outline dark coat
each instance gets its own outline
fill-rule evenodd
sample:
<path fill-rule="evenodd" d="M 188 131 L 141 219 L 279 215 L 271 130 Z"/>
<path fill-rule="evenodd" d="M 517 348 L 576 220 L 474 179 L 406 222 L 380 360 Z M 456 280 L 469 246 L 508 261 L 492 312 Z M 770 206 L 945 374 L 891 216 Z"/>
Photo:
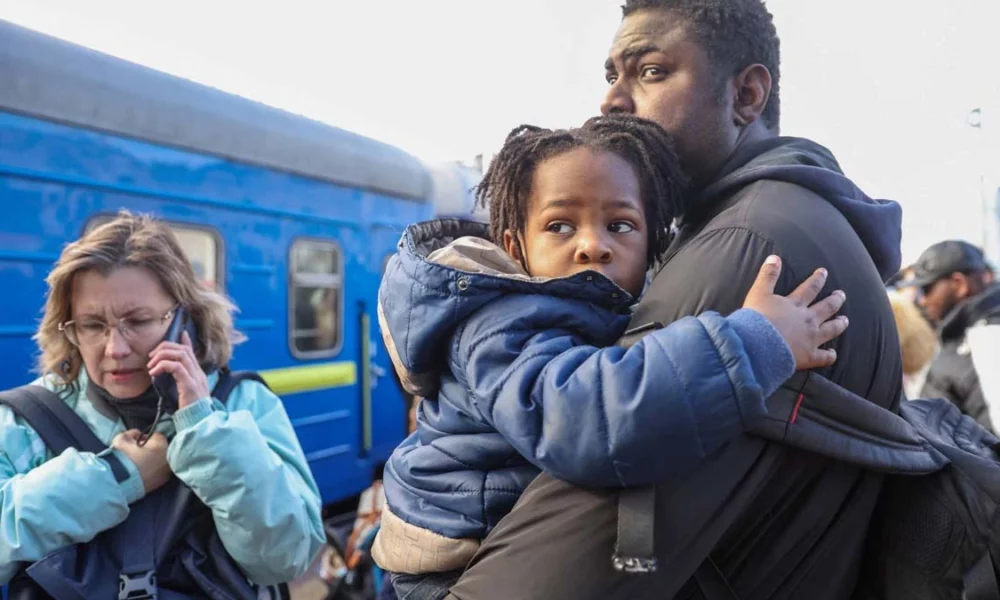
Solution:
<path fill-rule="evenodd" d="M 985 398 L 966 338 L 966 329 L 981 324 L 1000 324 L 1000 285 L 995 285 L 963 303 L 949 313 L 938 328 L 942 348 L 931 364 L 920 397 L 925 398 L 945 398 L 956 404 L 962 412 L 974 418 L 986 428 L 994 430 L 989 414 Z"/>

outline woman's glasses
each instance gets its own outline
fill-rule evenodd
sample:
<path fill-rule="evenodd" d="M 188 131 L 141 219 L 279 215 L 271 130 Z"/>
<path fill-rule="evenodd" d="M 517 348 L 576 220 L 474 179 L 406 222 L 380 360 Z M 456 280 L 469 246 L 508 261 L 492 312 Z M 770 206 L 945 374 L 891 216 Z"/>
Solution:
<path fill-rule="evenodd" d="M 117 329 L 122 337 L 129 343 L 138 342 L 152 342 L 163 333 L 164 326 L 172 317 L 176 306 L 162 316 L 154 318 L 138 317 L 127 317 L 112 325 L 102 320 L 89 317 L 77 320 L 72 320 L 62 323 L 58 327 L 70 343 L 78 347 L 87 347 L 107 343 L 112 328 Z"/>

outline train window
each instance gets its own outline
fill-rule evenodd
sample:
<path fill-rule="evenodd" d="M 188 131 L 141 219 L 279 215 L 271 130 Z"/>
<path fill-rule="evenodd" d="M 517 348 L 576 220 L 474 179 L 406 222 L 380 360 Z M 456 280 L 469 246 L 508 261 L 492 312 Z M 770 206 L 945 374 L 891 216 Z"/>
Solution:
<path fill-rule="evenodd" d="M 291 247 L 289 299 L 290 309 L 290 341 L 292 353 L 299 358 L 309 358 L 335 355 L 339 350 L 342 337 L 342 277 L 341 252 L 335 243 L 312 240 L 296 240 Z"/>
<path fill-rule="evenodd" d="M 221 265 L 220 236 L 213 230 L 207 228 L 167 222 L 168 226 L 172 229 L 182 249 L 190 261 L 196 276 L 203 286 L 215 290 L 221 290 L 223 285 L 218 275 L 222 272 Z M 114 219 L 116 215 L 101 215 L 90 220 L 85 229 L 85 233 Z"/>
<path fill-rule="evenodd" d="M 203 285 L 211 289 L 219 288 L 218 266 L 219 258 L 218 238 L 207 230 L 186 228 L 170 224 L 181 246 L 191 263 L 196 276 Z"/>

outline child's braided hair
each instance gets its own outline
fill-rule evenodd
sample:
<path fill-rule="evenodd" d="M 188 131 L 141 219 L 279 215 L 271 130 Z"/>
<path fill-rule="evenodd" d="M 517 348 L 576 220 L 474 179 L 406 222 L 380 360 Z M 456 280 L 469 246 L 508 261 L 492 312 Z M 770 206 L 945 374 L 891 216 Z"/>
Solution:
<path fill-rule="evenodd" d="M 673 144 L 667 133 L 655 123 L 628 114 L 614 114 L 591 118 L 580 128 L 565 130 L 550 130 L 524 124 L 511 131 L 502 148 L 491 163 L 476 191 L 477 205 L 490 209 L 490 232 L 494 242 L 501 243 L 505 231 L 523 233 L 533 177 L 537 166 L 545 160 L 579 147 L 613 153 L 631 164 L 639 180 L 649 239 L 648 261 L 651 266 L 665 251 L 670 241 L 670 223 L 681 213 L 686 184 Z"/>

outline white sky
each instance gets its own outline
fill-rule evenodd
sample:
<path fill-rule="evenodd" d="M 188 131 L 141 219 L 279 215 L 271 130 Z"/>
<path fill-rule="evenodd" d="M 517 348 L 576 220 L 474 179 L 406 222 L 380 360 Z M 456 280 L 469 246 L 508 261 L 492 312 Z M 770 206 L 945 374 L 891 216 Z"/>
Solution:
<path fill-rule="evenodd" d="M 620 17 L 620 0 L 297 0 L 270 1 L 202 0 L 0 0 L 1 18 L 120 57 L 392 143 L 427 159 L 468 159 L 477 153 L 494 151 L 508 130 L 523 121 L 548 126 L 571 126 L 596 113 L 604 88 L 603 61 Z M 871 195 L 899 200 L 904 206 L 904 260 L 913 260 L 924 247 L 947 236 L 983 243 L 980 175 L 994 191 L 1000 178 L 1000 2 L 990 0 L 769 0 L 782 42 L 782 133 L 810 137 L 832 149 L 848 174 Z M 976 131 L 965 124 L 969 110 L 984 108 L 984 128 Z"/>

